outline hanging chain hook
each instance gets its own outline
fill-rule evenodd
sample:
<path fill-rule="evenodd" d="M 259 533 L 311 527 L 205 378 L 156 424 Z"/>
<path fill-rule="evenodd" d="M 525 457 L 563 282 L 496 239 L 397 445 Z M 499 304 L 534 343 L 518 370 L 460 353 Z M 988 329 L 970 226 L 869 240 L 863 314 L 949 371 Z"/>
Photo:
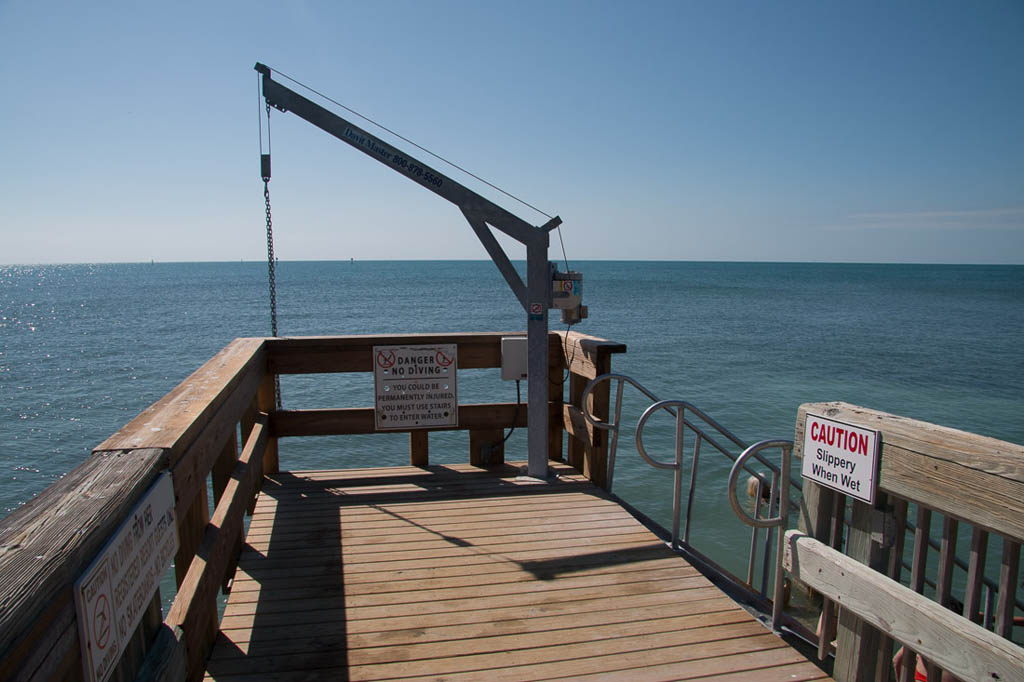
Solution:
<path fill-rule="evenodd" d="M 261 175 L 264 185 L 268 266 L 269 291 L 271 314 L 271 331 L 273 338 L 278 336 L 276 280 L 276 260 L 274 252 L 272 217 L 269 187 L 269 181 L 271 176 L 270 137 L 270 103 L 266 107 L 268 141 L 267 154 L 262 154 L 262 133 L 261 137 Z M 279 375 L 275 374 L 275 396 L 277 409 L 281 409 L 282 405 Z"/>

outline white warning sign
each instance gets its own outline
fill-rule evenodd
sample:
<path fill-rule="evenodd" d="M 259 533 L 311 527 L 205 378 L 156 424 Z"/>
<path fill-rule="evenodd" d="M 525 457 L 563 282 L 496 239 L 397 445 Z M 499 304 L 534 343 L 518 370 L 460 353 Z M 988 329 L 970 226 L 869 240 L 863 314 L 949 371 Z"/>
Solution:
<path fill-rule="evenodd" d="M 878 485 L 879 443 L 879 432 L 807 413 L 805 421 L 802 473 L 803 477 L 873 505 Z"/>
<path fill-rule="evenodd" d="M 373 346 L 375 387 L 375 426 L 377 430 L 406 430 L 427 427 L 453 427 L 458 425 L 457 370 L 457 345 L 453 344 L 410 346 Z"/>
<path fill-rule="evenodd" d="M 157 480 L 142 499 L 133 509 L 109 542 L 74 585 L 74 597 L 85 679 L 94 682 L 102 682 L 109 677 L 147 608 L 178 547 L 175 517 L 175 501 L 171 475 L 165 471 Z"/>

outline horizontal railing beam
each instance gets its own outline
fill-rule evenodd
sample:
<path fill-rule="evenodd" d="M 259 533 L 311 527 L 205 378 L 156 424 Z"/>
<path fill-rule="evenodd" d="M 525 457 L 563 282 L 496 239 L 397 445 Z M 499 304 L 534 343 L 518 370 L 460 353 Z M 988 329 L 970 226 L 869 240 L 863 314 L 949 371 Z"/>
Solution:
<path fill-rule="evenodd" d="M 275 437 L 319 436 L 382 433 L 407 433 L 415 430 L 377 431 L 375 427 L 375 410 L 370 407 L 356 408 L 292 410 L 278 411 L 272 414 L 270 423 Z M 458 426 L 432 427 L 416 431 L 472 430 L 527 426 L 527 412 L 525 404 L 505 403 L 459 405 Z"/>
<path fill-rule="evenodd" d="M 500 341 L 503 336 L 524 336 L 524 332 L 482 332 L 480 333 L 364 335 L 321 337 L 277 338 L 267 339 L 270 372 L 283 374 L 371 372 L 373 368 L 372 350 L 374 346 L 395 345 L 423 345 L 458 344 L 458 369 L 490 368 L 499 367 L 501 363 Z"/>
<path fill-rule="evenodd" d="M 266 371 L 266 361 L 263 338 L 239 338 L 232 342 L 158 401 L 146 409 L 96 448 L 93 452 L 146 448 L 160 448 L 169 452 L 171 466 L 175 465 L 217 416 L 222 406 L 251 375 L 262 376 Z"/>

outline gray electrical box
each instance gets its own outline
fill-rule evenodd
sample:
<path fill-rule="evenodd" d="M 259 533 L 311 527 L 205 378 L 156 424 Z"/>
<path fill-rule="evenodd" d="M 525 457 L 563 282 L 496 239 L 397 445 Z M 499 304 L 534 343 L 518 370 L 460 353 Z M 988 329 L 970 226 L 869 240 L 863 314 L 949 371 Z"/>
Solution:
<path fill-rule="evenodd" d="M 528 348 L 526 335 L 516 337 L 501 337 L 501 376 L 502 380 L 522 380 L 528 378 Z"/>

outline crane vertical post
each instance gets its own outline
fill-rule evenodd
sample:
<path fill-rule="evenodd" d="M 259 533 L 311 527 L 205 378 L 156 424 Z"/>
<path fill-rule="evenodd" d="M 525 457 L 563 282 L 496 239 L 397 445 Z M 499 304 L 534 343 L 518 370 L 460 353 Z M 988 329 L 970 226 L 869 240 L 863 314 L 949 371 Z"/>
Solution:
<path fill-rule="evenodd" d="M 546 478 L 548 473 L 548 432 L 549 426 L 548 401 L 548 311 L 551 293 L 550 272 L 547 258 L 548 246 L 548 232 L 543 232 L 543 239 L 527 245 L 527 281 L 528 319 L 527 323 L 528 349 L 528 454 L 527 475 L 537 478 Z"/>

